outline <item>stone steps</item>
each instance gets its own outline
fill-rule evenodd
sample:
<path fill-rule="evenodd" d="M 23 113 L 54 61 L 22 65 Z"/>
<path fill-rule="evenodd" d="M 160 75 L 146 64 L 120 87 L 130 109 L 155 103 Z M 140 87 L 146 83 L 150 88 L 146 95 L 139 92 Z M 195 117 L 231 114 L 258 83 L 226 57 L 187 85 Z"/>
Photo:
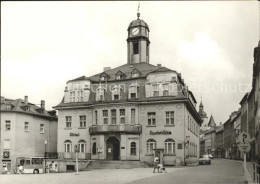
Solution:
<path fill-rule="evenodd" d="M 123 169 L 140 168 L 146 168 L 150 166 L 146 163 L 141 161 L 115 161 L 97 160 L 91 160 L 91 161 L 87 168 L 83 170 L 88 170 L 105 169 Z"/>

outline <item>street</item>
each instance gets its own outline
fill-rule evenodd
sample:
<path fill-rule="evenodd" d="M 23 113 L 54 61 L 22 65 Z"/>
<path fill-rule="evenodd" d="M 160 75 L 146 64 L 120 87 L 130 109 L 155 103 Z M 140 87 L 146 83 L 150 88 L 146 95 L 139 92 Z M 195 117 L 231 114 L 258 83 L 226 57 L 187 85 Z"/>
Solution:
<path fill-rule="evenodd" d="M 177 171 L 162 175 L 143 179 L 132 182 L 132 184 L 151 183 L 175 184 L 190 183 L 194 184 L 211 183 L 246 183 L 245 178 L 244 180 L 243 168 L 241 164 L 234 161 L 227 160 L 221 159 L 212 159 L 211 164 L 212 165 L 202 165 L 195 167 L 190 167 L 183 170 L 177 170 Z"/>
<path fill-rule="evenodd" d="M 44 183 L 53 184 L 68 184 L 75 183 L 79 184 L 112 183 L 116 183 L 120 184 L 127 183 L 137 184 L 146 183 L 169 183 L 173 184 L 186 183 L 246 183 L 243 174 L 243 169 L 241 164 L 233 161 L 218 159 L 212 159 L 212 165 L 198 166 L 192 167 L 170 168 L 166 168 L 167 173 L 152 173 L 153 168 L 120 169 L 108 169 L 98 170 L 79 172 L 79 174 L 73 173 L 42 174 L 3 175 L 0 175 L 0 184 L 46 184 Z"/>

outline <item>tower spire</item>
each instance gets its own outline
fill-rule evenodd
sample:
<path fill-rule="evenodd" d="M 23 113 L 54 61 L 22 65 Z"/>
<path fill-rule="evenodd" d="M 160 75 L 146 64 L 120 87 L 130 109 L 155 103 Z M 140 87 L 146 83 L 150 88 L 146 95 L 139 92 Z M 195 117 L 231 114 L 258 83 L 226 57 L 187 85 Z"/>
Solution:
<path fill-rule="evenodd" d="M 140 15 L 139 10 L 140 6 L 140 2 L 138 2 L 138 6 L 137 15 L 137 19 L 139 19 Z"/>

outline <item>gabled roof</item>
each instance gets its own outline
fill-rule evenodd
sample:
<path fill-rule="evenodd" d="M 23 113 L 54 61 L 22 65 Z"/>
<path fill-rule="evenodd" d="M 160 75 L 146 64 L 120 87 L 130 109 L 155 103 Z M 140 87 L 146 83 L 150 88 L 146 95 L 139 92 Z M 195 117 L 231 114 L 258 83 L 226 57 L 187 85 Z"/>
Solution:
<path fill-rule="evenodd" d="M 87 80 L 88 78 L 84 76 L 79 77 L 68 81 L 67 80 L 67 84 L 69 82 L 83 80 Z"/>
<path fill-rule="evenodd" d="M 33 115 L 35 115 L 47 118 L 51 118 L 55 120 L 56 119 L 57 121 L 56 111 L 52 110 L 53 111 L 48 111 L 44 109 L 42 109 L 34 104 L 28 102 L 27 105 L 25 104 L 24 100 L 20 99 L 13 100 L 11 99 L 5 99 L 3 103 L 1 105 L 1 112 L 15 112 L 28 114 Z M 10 103 L 12 107 L 13 108 L 9 109 L 7 107 Z M 28 109 L 28 111 L 26 107 L 30 108 Z"/>
<path fill-rule="evenodd" d="M 248 93 L 246 93 L 243 97 L 239 104 L 242 106 L 246 101 L 248 96 Z"/>

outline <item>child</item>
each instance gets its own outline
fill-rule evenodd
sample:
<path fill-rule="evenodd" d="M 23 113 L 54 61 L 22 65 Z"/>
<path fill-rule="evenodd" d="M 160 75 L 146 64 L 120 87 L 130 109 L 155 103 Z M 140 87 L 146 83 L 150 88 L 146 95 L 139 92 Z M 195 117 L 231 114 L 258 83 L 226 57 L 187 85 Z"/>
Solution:
<path fill-rule="evenodd" d="M 167 173 L 166 169 L 165 168 L 162 164 L 158 164 L 158 166 L 157 164 L 158 168 L 160 170 L 161 174 L 162 172 Z"/>

